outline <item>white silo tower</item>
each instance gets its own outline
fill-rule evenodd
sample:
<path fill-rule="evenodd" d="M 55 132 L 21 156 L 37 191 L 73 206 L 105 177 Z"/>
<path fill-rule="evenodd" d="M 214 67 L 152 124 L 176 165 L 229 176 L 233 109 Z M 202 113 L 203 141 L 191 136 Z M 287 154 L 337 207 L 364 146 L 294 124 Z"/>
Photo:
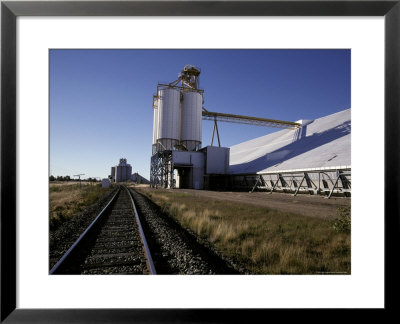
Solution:
<path fill-rule="evenodd" d="M 187 183 L 189 187 L 201 187 L 203 179 L 203 153 L 199 151 L 201 144 L 201 135 L 203 94 L 203 90 L 199 90 L 199 80 L 200 70 L 194 66 L 190 65 L 186 65 L 179 75 L 177 80 L 167 84 L 157 84 L 157 94 L 153 96 L 153 150 L 151 159 L 150 178 L 150 182 L 153 187 L 161 186 L 167 188 L 171 188 L 175 187 L 176 180 L 182 178 L 182 182 Z M 175 179 L 174 171 L 178 171 Z"/>
<path fill-rule="evenodd" d="M 203 98 L 201 93 L 193 90 L 183 91 L 181 110 L 181 143 L 188 151 L 192 151 L 197 150 L 201 147 L 202 127 L 202 106 Z"/>
<path fill-rule="evenodd" d="M 180 91 L 176 88 L 163 88 L 158 90 L 158 104 L 157 102 L 158 109 L 157 122 L 158 126 L 156 130 L 156 137 L 157 151 L 161 150 L 172 150 L 179 144 L 180 136 Z"/>

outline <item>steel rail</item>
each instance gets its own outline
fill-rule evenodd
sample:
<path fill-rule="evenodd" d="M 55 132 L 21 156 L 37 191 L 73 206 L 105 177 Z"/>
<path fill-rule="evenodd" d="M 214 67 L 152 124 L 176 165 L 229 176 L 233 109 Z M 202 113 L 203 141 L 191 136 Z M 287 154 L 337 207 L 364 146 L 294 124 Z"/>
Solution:
<path fill-rule="evenodd" d="M 151 274 L 155 275 L 156 271 L 154 265 L 149 248 L 144 233 L 135 205 L 132 195 L 132 193 L 125 187 L 123 187 L 127 190 L 130 197 L 135 216 L 139 229 L 142 241 L 145 251 L 147 257 L 148 265 L 150 269 Z"/>
<path fill-rule="evenodd" d="M 118 194 L 120 189 L 117 190 L 117 191 L 111 199 L 98 215 L 96 217 L 92 222 L 80 236 L 72 245 L 67 251 L 53 267 L 50 271 L 49 274 L 54 274 L 60 266 L 70 254 L 76 247 L 79 243 L 85 236 L 98 220 L 101 216 L 107 209 L 114 200 L 117 195 Z"/>

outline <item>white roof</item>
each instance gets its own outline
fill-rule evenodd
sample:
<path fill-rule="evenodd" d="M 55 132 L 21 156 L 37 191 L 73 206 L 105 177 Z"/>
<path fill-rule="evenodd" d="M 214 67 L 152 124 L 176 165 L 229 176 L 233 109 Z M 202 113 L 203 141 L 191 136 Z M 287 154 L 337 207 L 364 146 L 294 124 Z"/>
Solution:
<path fill-rule="evenodd" d="M 247 173 L 263 173 L 292 170 L 317 169 L 327 169 L 345 165 L 348 169 L 351 165 L 351 109 L 347 109 L 312 121 L 306 120 L 302 120 L 303 127 L 297 130 L 287 129 L 279 131 L 238 144 L 230 147 L 230 173 L 236 174 Z"/>

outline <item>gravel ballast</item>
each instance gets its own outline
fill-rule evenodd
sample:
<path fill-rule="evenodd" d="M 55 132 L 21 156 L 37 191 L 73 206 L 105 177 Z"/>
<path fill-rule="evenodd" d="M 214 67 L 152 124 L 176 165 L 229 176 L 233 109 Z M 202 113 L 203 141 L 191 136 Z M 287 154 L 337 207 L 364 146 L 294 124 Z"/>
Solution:
<path fill-rule="evenodd" d="M 196 236 L 185 229 L 175 220 L 161 211 L 159 207 L 146 197 L 131 189 L 135 204 L 141 219 L 142 224 L 152 255 L 155 267 L 158 274 L 238 274 L 243 273 L 227 260 L 225 260 L 209 247 L 202 244 Z"/>

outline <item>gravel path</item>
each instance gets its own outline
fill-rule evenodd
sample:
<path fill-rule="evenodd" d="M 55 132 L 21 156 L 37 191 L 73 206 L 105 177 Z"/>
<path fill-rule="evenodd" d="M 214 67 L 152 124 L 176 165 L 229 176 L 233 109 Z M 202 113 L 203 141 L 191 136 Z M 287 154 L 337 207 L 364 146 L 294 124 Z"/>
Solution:
<path fill-rule="evenodd" d="M 132 193 L 152 255 L 155 267 L 158 274 L 237 274 L 241 271 L 236 269 L 230 262 L 221 258 L 216 252 L 201 244 L 193 233 L 190 233 L 181 227 L 175 220 L 161 212 L 159 207 L 150 200 L 142 195 L 131 189 Z"/>
<path fill-rule="evenodd" d="M 184 192 L 195 196 L 227 201 L 243 203 L 265 207 L 275 210 L 297 214 L 305 216 L 314 217 L 325 219 L 332 219 L 338 217 L 337 208 L 341 206 L 351 206 L 351 198 L 335 197 L 327 199 L 321 196 L 314 195 L 302 194 L 295 196 L 291 194 L 275 192 L 271 194 L 267 192 L 255 192 L 251 193 L 247 192 L 212 191 L 187 189 L 174 189 L 173 193 L 182 193 Z M 139 189 L 146 191 L 151 191 L 155 190 L 160 191 L 167 191 L 170 189 L 161 189 L 163 188 L 153 189 L 148 187 L 142 187 Z"/>

